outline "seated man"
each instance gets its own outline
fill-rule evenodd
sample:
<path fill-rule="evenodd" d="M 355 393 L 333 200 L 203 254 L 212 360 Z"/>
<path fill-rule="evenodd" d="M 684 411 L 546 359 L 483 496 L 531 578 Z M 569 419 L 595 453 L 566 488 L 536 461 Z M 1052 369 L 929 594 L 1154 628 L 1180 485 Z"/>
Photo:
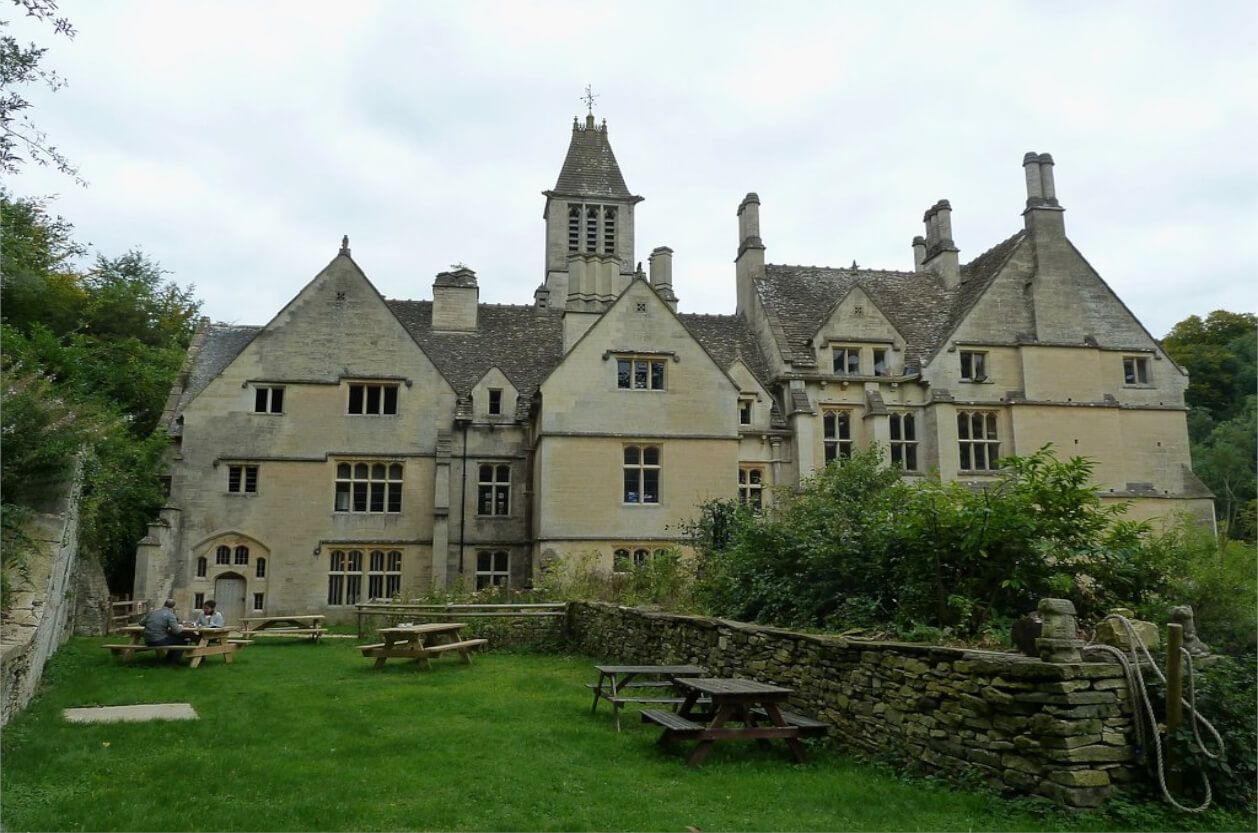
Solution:
<path fill-rule="evenodd" d="M 146 645 L 153 647 L 186 644 L 186 638 L 174 610 L 176 603 L 174 599 L 167 599 L 163 607 L 148 612 L 140 620 L 140 624 L 144 626 L 143 638 Z M 169 664 L 178 663 L 179 652 L 167 651 L 165 661 Z"/>
<path fill-rule="evenodd" d="M 219 628 L 224 626 L 224 620 L 222 614 L 216 611 L 216 602 L 213 600 L 206 600 L 201 610 L 197 614 L 194 621 L 194 625 L 198 627 L 204 627 Z"/>

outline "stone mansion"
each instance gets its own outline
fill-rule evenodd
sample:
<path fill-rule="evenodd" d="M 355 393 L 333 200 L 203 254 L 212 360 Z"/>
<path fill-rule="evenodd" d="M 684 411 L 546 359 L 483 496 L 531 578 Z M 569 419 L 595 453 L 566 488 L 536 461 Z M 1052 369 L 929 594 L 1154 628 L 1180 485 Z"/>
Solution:
<path fill-rule="evenodd" d="M 135 598 L 175 597 L 184 611 L 212 597 L 227 617 L 304 612 L 348 620 L 356 602 L 449 587 L 524 586 L 548 559 L 592 552 L 606 569 L 629 569 L 678 542 L 678 525 L 710 497 L 768 503 L 774 486 L 793 486 L 827 464 L 876 442 L 906 474 L 980 483 L 992 477 L 998 456 L 1031 453 L 1050 441 L 1061 454 L 1094 458 L 1096 485 L 1107 499 L 1132 501 L 1131 518 L 1144 519 L 1185 512 L 1211 520 L 1211 496 L 1190 470 L 1184 394 L 1188 379 L 1068 240 L 1048 154 L 1026 153 L 1023 227 L 966 264 L 960 262 L 946 199 L 929 207 L 907 271 L 766 264 L 756 193 L 737 206 L 736 313 L 700 316 L 679 311 L 670 248 L 654 248 L 645 273 L 635 265 L 635 197 L 626 186 L 603 125 L 590 116 L 575 123 L 556 185 L 544 193 L 545 274 L 529 305 L 481 304 L 475 272 L 463 267 L 436 275 L 430 300 L 386 300 L 354 261 L 348 243 L 262 327 L 201 322 L 163 417 L 171 439 L 169 500 L 136 552 Z"/>

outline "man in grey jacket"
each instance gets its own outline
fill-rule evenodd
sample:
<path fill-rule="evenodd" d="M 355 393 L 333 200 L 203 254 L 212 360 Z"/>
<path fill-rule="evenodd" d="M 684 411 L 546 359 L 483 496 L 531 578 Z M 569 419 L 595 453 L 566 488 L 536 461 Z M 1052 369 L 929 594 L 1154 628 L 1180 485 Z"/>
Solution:
<path fill-rule="evenodd" d="M 156 647 L 186 644 L 186 639 L 182 627 L 174 611 L 176 604 L 175 599 L 167 598 L 163 607 L 146 613 L 139 622 L 144 628 L 143 637 L 146 645 Z M 168 651 L 164 662 L 171 664 L 178 663 L 179 651 Z"/>

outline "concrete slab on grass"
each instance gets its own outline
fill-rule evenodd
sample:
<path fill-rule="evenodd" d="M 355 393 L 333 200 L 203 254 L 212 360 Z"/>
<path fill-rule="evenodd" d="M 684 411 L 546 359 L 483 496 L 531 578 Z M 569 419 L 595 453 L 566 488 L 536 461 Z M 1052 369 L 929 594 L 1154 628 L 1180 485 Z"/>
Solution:
<path fill-rule="evenodd" d="M 156 720 L 195 720 L 199 717 L 189 703 L 167 703 L 163 704 L 140 704 L 136 705 L 64 709 L 65 720 L 74 723 L 115 722 L 132 722 Z"/>

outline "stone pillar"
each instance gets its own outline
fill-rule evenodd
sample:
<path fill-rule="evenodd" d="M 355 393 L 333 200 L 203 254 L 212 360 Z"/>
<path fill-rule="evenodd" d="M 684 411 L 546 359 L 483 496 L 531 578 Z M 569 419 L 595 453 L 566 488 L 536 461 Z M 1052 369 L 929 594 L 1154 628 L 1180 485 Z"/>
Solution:
<path fill-rule="evenodd" d="M 1043 618 L 1041 636 L 1035 641 L 1042 661 L 1053 663 L 1076 663 L 1082 661 L 1081 650 L 1084 643 L 1078 636 L 1077 628 L 1076 609 L 1070 600 L 1045 598 L 1040 600 L 1037 608 Z"/>

